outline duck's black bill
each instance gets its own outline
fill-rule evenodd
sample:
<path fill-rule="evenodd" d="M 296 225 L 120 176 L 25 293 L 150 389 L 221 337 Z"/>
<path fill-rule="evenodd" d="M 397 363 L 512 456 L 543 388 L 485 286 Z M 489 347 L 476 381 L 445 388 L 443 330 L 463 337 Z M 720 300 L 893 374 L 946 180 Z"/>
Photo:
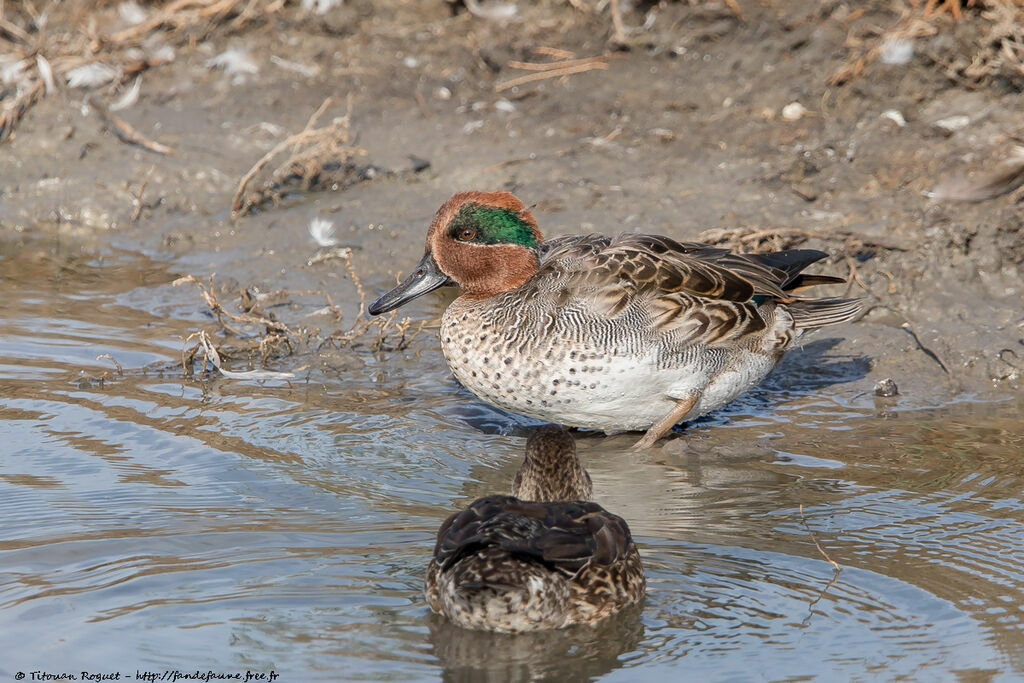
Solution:
<path fill-rule="evenodd" d="M 368 312 L 372 315 L 378 315 L 395 309 L 413 299 L 443 286 L 456 284 L 440 270 L 432 255 L 427 252 L 412 273 L 394 288 L 383 295 L 371 304 L 368 308 Z"/>

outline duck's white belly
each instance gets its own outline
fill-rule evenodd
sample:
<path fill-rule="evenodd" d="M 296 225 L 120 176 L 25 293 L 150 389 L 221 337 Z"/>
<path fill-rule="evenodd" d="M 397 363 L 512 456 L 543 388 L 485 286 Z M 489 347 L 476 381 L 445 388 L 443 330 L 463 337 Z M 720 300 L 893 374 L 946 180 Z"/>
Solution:
<path fill-rule="evenodd" d="M 581 341 L 570 342 L 554 337 L 527 340 L 511 331 L 478 330 L 468 333 L 460 316 L 445 316 L 440 331 L 443 352 L 454 375 L 466 388 L 485 401 L 509 411 L 565 425 L 606 430 L 644 430 L 666 415 L 679 400 L 698 394 L 698 402 L 685 418 L 691 419 L 720 407 L 759 382 L 775 366 L 774 358 L 742 349 L 724 350 L 695 346 L 670 358 L 660 357 L 656 349 L 599 348 Z"/>

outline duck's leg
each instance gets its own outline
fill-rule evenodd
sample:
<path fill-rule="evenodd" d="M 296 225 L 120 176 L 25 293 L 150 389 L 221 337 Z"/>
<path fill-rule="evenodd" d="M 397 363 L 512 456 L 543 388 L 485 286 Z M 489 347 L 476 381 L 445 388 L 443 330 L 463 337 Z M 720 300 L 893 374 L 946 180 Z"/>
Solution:
<path fill-rule="evenodd" d="M 674 407 L 668 413 L 649 428 L 645 434 L 633 447 L 634 451 L 646 449 L 652 446 L 681 420 L 695 405 L 699 395 L 696 394 L 687 398 L 678 401 Z"/>

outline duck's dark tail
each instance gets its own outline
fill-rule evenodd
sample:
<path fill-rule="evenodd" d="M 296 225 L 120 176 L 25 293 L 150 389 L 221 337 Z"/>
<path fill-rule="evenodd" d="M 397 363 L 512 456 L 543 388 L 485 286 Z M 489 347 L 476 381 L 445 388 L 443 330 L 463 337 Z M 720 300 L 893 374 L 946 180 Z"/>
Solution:
<path fill-rule="evenodd" d="M 852 320 L 861 312 L 862 302 L 858 299 L 825 298 L 821 299 L 798 300 L 785 304 L 786 308 L 792 315 L 796 328 L 805 330 L 812 329 L 845 322 Z"/>
<path fill-rule="evenodd" d="M 842 283 L 846 280 L 835 276 L 803 274 L 802 271 L 812 264 L 827 257 L 827 253 L 819 250 L 809 249 L 792 249 L 782 251 L 759 254 L 747 254 L 746 256 L 768 267 L 781 271 L 782 276 L 780 286 L 784 291 L 793 293 L 816 285 Z"/>
<path fill-rule="evenodd" d="M 788 294 L 793 294 L 818 285 L 846 283 L 844 278 L 826 275 L 809 274 L 801 273 L 804 269 L 827 256 L 826 252 L 810 249 L 793 249 L 777 252 L 747 255 L 751 258 L 782 273 L 781 289 Z M 861 312 L 862 304 L 859 299 L 828 298 L 816 299 L 801 299 L 795 298 L 785 301 L 785 305 L 793 317 L 795 325 L 798 329 L 814 329 L 851 320 Z"/>

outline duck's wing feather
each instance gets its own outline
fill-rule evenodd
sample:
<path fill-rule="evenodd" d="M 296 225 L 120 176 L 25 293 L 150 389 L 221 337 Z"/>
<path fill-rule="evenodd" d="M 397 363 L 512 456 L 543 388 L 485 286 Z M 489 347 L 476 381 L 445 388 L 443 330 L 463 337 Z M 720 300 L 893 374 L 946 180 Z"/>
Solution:
<path fill-rule="evenodd" d="M 439 530 L 434 559 L 443 570 L 451 567 L 461 559 L 489 548 L 496 548 L 513 557 L 541 564 L 570 576 L 586 565 L 611 565 L 624 560 L 633 543 L 626 522 L 593 502 L 569 502 L 543 503 L 522 501 L 510 496 L 489 496 L 475 501 L 466 509 L 449 517 Z"/>
<path fill-rule="evenodd" d="M 824 252 L 804 249 L 761 254 L 741 254 L 695 242 L 680 242 L 664 236 L 641 234 L 625 234 L 614 238 L 592 235 L 557 238 L 546 243 L 542 249 L 538 283 L 545 279 L 558 280 L 558 274 L 570 275 L 569 282 L 582 290 L 605 286 L 629 289 L 637 293 L 683 293 L 715 299 L 743 302 L 759 295 L 789 300 L 788 286 L 797 280 L 801 271 L 811 264 L 827 256 Z"/>
<path fill-rule="evenodd" d="M 794 292 L 814 285 L 844 281 L 830 276 L 805 275 L 800 271 L 827 256 L 824 252 L 804 248 L 763 254 L 741 254 L 695 242 L 681 242 L 659 235 L 628 234 L 613 238 L 591 235 L 557 238 L 544 244 L 538 274 L 524 286 L 534 289 L 527 298 L 552 307 L 564 307 L 572 301 L 606 319 L 618 316 L 640 317 L 653 331 L 708 344 L 720 343 L 763 330 L 766 324 L 756 310 L 758 304 L 766 299 L 790 303 L 798 300 Z"/>

